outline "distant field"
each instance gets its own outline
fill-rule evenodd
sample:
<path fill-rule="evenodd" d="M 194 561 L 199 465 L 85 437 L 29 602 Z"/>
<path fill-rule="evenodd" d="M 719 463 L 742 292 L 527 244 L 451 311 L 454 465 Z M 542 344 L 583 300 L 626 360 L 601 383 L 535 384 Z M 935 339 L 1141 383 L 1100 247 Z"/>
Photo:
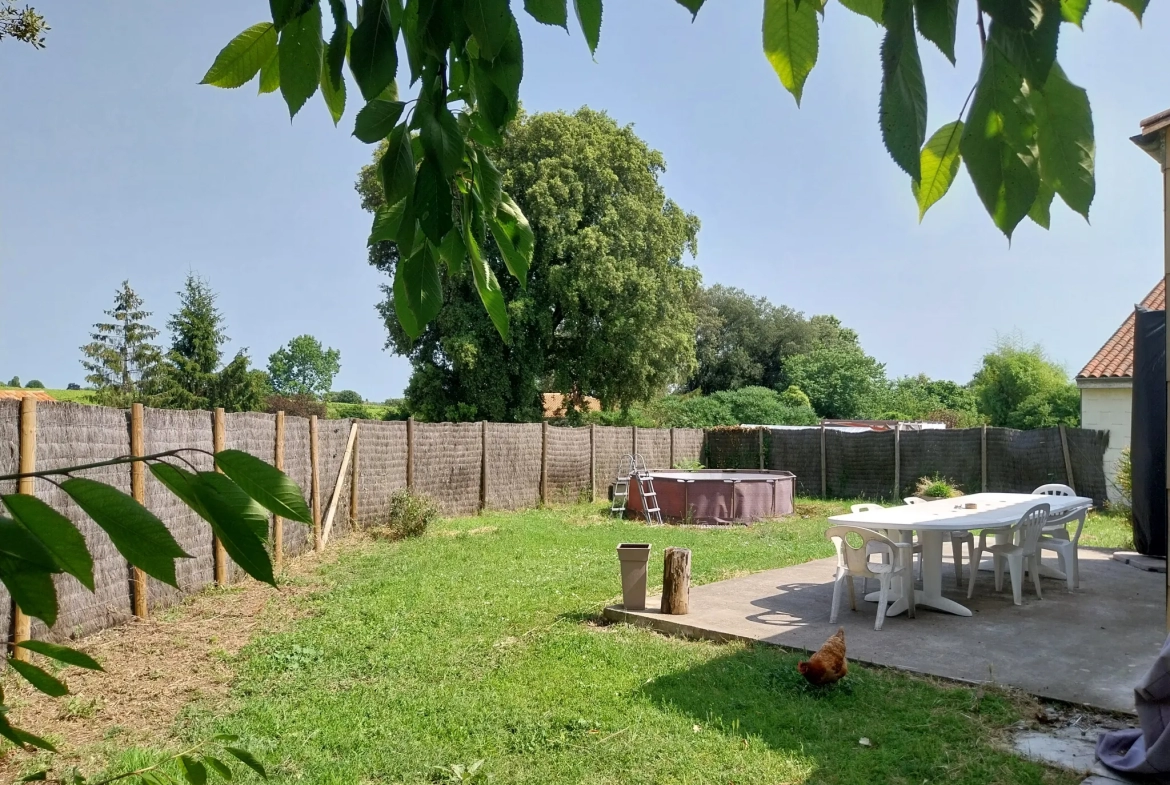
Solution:
<path fill-rule="evenodd" d="M 45 389 L 40 391 L 45 392 L 56 400 L 81 403 L 92 404 L 94 392 L 90 390 Z M 0 386 L 0 390 L 25 389 L 5 386 Z M 32 391 L 39 391 L 34 388 Z"/>
<path fill-rule="evenodd" d="M 333 402 L 326 403 L 327 411 L 327 417 L 331 419 L 346 419 L 354 416 L 358 407 L 365 410 L 368 419 L 382 419 L 390 408 L 388 405 L 372 403 L 356 404 L 349 404 Z"/>

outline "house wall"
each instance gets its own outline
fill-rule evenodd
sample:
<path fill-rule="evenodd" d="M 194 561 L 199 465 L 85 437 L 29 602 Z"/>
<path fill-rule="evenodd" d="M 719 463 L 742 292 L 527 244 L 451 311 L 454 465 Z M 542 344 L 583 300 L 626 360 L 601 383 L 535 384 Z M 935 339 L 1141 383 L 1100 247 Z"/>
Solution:
<path fill-rule="evenodd" d="M 1122 501 L 1121 496 L 1114 482 L 1116 467 L 1122 451 L 1130 445 L 1131 425 L 1132 386 L 1118 386 L 1105 387 L 1081 387 L 1081 428 L 1110 431 L 1109 445 L 1104 455 L 1105 473 L 1108 482 L 1108 493 L 1110 501 Z"/>

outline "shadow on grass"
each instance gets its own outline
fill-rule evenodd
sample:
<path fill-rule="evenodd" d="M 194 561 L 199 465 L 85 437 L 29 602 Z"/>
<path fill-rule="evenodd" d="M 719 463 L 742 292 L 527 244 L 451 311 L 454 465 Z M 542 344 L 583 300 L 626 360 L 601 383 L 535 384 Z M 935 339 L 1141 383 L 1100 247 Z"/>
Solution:
<path fill-rule="evenodd" d="M 889 782 L 898 783 L 946 782 L 950 785 L 958 783 L 1045 783 L 1044 767 L 1021 760 L 993 745 L 993 733 L 1016 719 L 1008 703 L 990 696 L 979 702 L 967 688 L 942 689 L 919 678 L 852 665 L 848 677 L 838 684 L 820 688 L 809 685 L 795 668 L 802 656 L 764 645 L 737 647 L 733 652 L 689 669 L 658 677 L 640 688 L 641 694 L 667 711 L 684 713 L 705 732 L 719 732 L 748 744 L 761 743 L 777 751 L 804 756 L 817 762 L 817 769 L 809 783 Z"/>

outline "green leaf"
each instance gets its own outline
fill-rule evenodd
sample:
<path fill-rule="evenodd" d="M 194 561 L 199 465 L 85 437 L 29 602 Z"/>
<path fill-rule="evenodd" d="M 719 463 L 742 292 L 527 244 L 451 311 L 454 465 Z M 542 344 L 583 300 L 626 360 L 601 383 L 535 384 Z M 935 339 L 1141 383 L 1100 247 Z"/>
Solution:
<path fill-rule="evenodd" d="M 335 25 L 335 29 L 325 52 L 321 77 L 321 90 L 327 106 L 336 126 L 344 112 L 346 93 L 343 71 L 351 28 L 348 21 L 344 0 L 330 0 L 330 5 Z"/>
<path fill-rule="evenodd" d="M 83 536 L 71 521 L 34 496 L 23 494 L 14 494 L 0 497 L 19 523 L 32 534 L 49 553 L 60 570 L 72 575 L 91 591 L 94 591 L 93 561 Z"/>
<path fill-rule="evenodd" d="M 1079 27 L 1082 27 L 1084 18 L 1090 4 L 1090 0 L 1060 0 L 1061 11 L 1063 19 Z"/>
<path fill-rule="evenodd" d="M 315 1 L 307 11 L 291 20 L 281 31 L 278 46 L 280 77 L 280 90 L 290 111 L 290 117 L 294 116 L 318 88 L 322 69 L 323 48 L 321 8 Z"/>
<path fill-rule="evenodd" d="M 51 627 L 57 621 L 57 602 L 55 585 L 50 573 L 32 566 L 27 562 L 5 555 L 0 555 L 0 579 L 7 588 L 13 600 L 26 614 L 40 619 Z"/>
<path fill-rule="evenodd" d="M 912 181 L 912 188 L 920 210 L 920 222 L 929 208 L 946 194 L 956 177 L 960 164 L 959 145 L 963 130 L 963 124 L 960 120 L 944 125 L 933 134 L 922 149 L 920 161 L 921 181 Z"/>
<path fill-rule="evenodd" d="M 509 195 L 504 194 L 501 199 L 498 208 L 491 221 L 493 234 L 509 271 L 520 283 L 522 288 L 526 288 L 527 275 L 533 256 L 535 239 L 534 234 L 524 214 Z"/>
<path fill-rule="evenodd" d="M 1069 82 L 1060 65 L 1054 65 L 1044 88 L 1032 94 L 1032 104 L 1035 109 L 1038 129 L 1039 165 L 1042 179 L 1049 184 L 1068 206 L 1087 220 L 1090 207 L 1095 195 L 1095 141 L 1091 110 L 1087 93 L 1084 89 Z"/>
<path fill-rule="evenodd" d="M 139 775 L 140 781 L 146 785 L 171 785 L 169 778 L 164 779 L 163 775 L 155 771 L 146 771 Z"/>
<path fill-rule="evenodd" d="M 7 518 L 0 518 L 0 555 L 19 561 L 31 569 L 52 573 L 62 572 L 62 569 L 47 547 L 29 530 L 15 521 Z"/>
<path fill-rule="evenodd" d="M 1038 194 L 1033 204 L 1028 213 L 1028 217 L 1034 222 L 1046 230 L 1050 228 L 1050 212 L 1051 204 L 1056 193 L 1051 186 L 1042 180 L 1041 181 Z"/>
<path fill-rule="evenodd" d="M 960 151 L 977 192 L 996 225 L 1009 239 L 1016 226 L 1027 214 L 1035 201 L 1039 187 L 1035 117 L 1024 78 L 995 43 L 988 41 L 979 78 L 960 144 Z"/>
<path fill-rule="evenodd" d="M 1112 0 L 1131 11 L 1139 21 L 1139 23 L 1143 21 L 1143 17 L 1150 0 Z"/>
<path fill-rule="evenodd" d="M 913 13 L 910 0 L 889 0 L 886 5 L 885 20 L 887 31 L 881 50 L 883 76 L 880 97 L 879 115 L 883 141 L 893 160 L 914 180 L 920 180 L 920 151 L 925 140 L 927 113 L 927 93 L 913 25 Z"/>
<path fill-rule="evenodd" d="M 477 112 L 483 119 L 482 126 L 497 137 L 515 116 L 519 107 L 519 88 L 523 74 L 523 52 L 518 28 L 513 20 L 510 32 L 500 52 L 492 62 L 479 58 L 471 58 L 472 85 L 476 96 Z"/>
<path fill-rule="evenodd" d="M 1039 21 L 1043 10 L 1043 5 L 1050 0 L 980 0 L 979 7 L 996 22 L 1015 28 L 1026 30 L 1032 30 Z"/>
<path fill-rule="evenodd" d="M 464 20 L 475 38 L 480 50 L 480 56 L 490 60 L 495 58 L 504 44 L 513 20 L 509 7 L 508 0 L 464 0 Z"/>
<path fill-rule="evenodd" d="M 28 782 L 47 781 L 50 770 L 42 770 L 37 772 L 27 775 L 16 781 L 18 782 Z"/>
<path fill-rule="evenodd" d="M 377 209 L 367 245 L 372 245 L 377 242 L 397 240 L 402 220 L 406 212 L 409 199 L 405 198 L 390 206 L 382 206 Z"/>
<path fill-rule="evenodd" d="M 463 242 L 461 229 L 454 225 L 444 238 L 438 249 L 440 259 L 446 263 L 450 275 L 454 276 L 460 271 L 467 254 L 465 246 Z"/>
<path fill-rule="evenodd" d="M 323 61 L 323 65 L 320 83 L 323 98 L 336 126 L 344 113 L 346 98 L 345 85 L 343 80 L 339 88 L 335 88 L 328 75 L 328 64 Z"/>
<path fill-rule="evenodd" d="M 449 184 L 432 157 L 426 157 L 417 172 L 413 203 L 419 224 L 427 238 L 437 246 L 452 227 L 452 200 Z"/>
<path fill-rule="evenodd" d="M 12 726 L 7 719 L 6 714 L 0 713 L 0 735 L 19 746 L 27 744 L 53 752 L 57 751 L 56 747 L 46 740 L 35 735 Z"/>
<path fill-rule="evenodd" d="M 353 135 L 363 142 L 370 144 L 375 143 L 389 135 L 400 119 L 405 106 L 404 102 L 379 99 L 373 99 L 357 114 Z"/>
<path fill-rule="evenodd" d="M 275 55 L 277 46 L 277 31 L 274 25 L 268 22 L 264 22 L 252 26 L 238 35 L 221 50 L 200 83 L 225 88 L 237 88 L 249 82 L 261 69 L 264 64 Z"/>
<path fill-rule="evenodd" d="M 104 670 L 100 664 L 88 655 L 80 651 L 64 646 L 43 641 L 33 640 L 27 640 L 15 644 L 15 646 L 29 650 L 55 660 L 82 668 L 99 671 Z"/>
<path fill-rule="evenodd" d="M 196 475 L 191 487 L 208 515 L 206 519 L 232 560 L 247 573 L 258 580 L 275 585 L 272 566 L 265 546 L 268 530 L 268 515 L 256 502 L 224 475 L 213 472 L 201 472 Z"/>
<path fill-rule="evenodd" d="M 203 763 L 187 755 L 180 755 L 180 762 L 186 781 L 191 785 L 206 785 L 207 781 L 207 770 Z"/>
<path fill-rule="evenodd" d="M 416 170 L 409 131 L 404 123 L 395 127 L 389 135 L 387 147 L 379 162 L 379 171 L 382 181 L 385 204 L 394 204 L 413 195 Z"/>
<path fill-rule="evenodd" d="M 282 471 L 246 452 L 235 450 L 223 450 L 215 454 L 215 465 L 246 494 L 258 503 L 280 517 L 308 524 L 312 524 L 312 516 L 299 487 Z"/>
<path fill-rule="evenodd" d="M 203 762 L 221 776 L 224 780 L 231 781 L 233 778 L 232 771 L 226 764 L 217 758 L 205 754 L 203 757 Z"/>
<path fill-rule="evenodd" d="M 225 747 L 226 751 L 250 768 L 262 778 L 267 780 L 267 775 L 265 770 L 261 763 L 248 751 L 237 747 Z"/>
<path fill-rule="evenodd" d="M 182 550 L 166 527 L 159 519 L 131 497 L 112 487 L 86 478 L 71 478 L 61 483 L 61 487 L 107 534 L 119 552 L 131 563 L 153 577 L 177 588 L 174 559 L 191 557 Z"/>
<path fill-rule="evenodd" d="M 573 0 L 577 18 L 591 53 L 595 54 L 598 45 L 602 18 L 602 0 Z"/>
<path fill-rule="evenodd" d="M 883 23 L 882 12 L 883 14 L 883 4 L 882 0 L 840 0 L 842 6 L 853 12 L 871 19 L 879 25 Z"/>
<path fill-rule="evenodd" d="M 208 513 L 203 508 L 194 491 L 193 484 L 196 476 L 192 473 L 164 462 L 148 464 L 153 475 L 185 504 L 206 520 Z"/>
<path fill-rule="evenodd" d="M 69 693 L 65 684 L 36 665 L 12 657 L 7 660 L 10 667 L 39 691 L 52 697 L 60 697 Z"/>
<path fill-rule="evenodd" d="M 495 212 L 502 197 L 502 175 L 485 150 L 479 150 L 476 160 L 476 165 L 474 173 L 478 194 L 485 212 L 490 215 Z"/>
<path fill-rule="evenodd" d="M 505 301 L 497 279 L 483 257 L 478 244 L 465 221 L 464 226 L 464 241 L 469 254 L 469 260 L 475 284 L 484 306 L 498 332 L 506 343 L 509 339 L 509 319 Z"/>
<path fill-rule="evenodd" d="M 293 19 L 305 12 L 314 0 L 269 0 L 270 9 L 276 29 L 281 30 Z"/>
<path fill-rule="evenodd" d="M 567 0 L 525 0 L 525 11 L 537 21 L 543 24 L 562 27 L 567 30 Z"/>
<path fill-rule="evenodd" d="M 68 694 L 68 689 L 63 683 L 42 669 L 30 663 L 13 658 L 9 658 L 7 662 L 14 670 L 39 691 L 52 697 L 58 697 Z"/>
<path fill-rule="evenodd" d="M 693 21 L 696 18 L 698 13 L 705 1 L 706 0 L 675 0 L 681 5 L 691 12 Z"/>
<path fill-rule="evenodd" d="M 392 20 L 390 3 L 398 0 L 368 0 L 364 6 L 364 11 L 350 42 L 350 67 L 364 99 L 368 101 L 378 97 L 395 78 L 398 65 L 396 43 L 399 30 Z"/>
<path fill-rule="evenodd" d="M 988 38 L 999 46 L 1003 53 L 1016 69 L 1022 73 L 1034 90 L 1042 88 L 1056 59 L 1059 32 L 1062 20 L 1054 1 L 1048 4 L 1045 12 L 1035 29 L 1029 31 L 1008 27 L 993 21 Z"/>
<path fill-rule="evenodd" d="M 273 56 L 261 67 L 258 93 L 263 94 L 272 93 L 279 89 L 280 84 L 279 67 L 279 58 L 275 50 Z"/>
<path fill-rule="evenodd" d="M 782 84 L 794 97 L 799 107 L 804 85 L 817 60 L 819 43 L 819 23 L 814 2 L 808 2 L 798 7 L 795 0 L 765 0 L 762 31 L 764 53 L 776 72 Z"/>
<path fill-rule="evenodd" d="M 914 0 L 914 9 L 918 29 L 922 36 L 936 45 L 953 65 L 956 61 L 954 49 L 955 45 L 958 10 L 958 0 Z"/>
<path fill-rule="evenodd" d="M 444 176 L 450 180 L 463 167 L 464 151 L 464 137 L 456 119 L 445 104 L 428 101 L 420 101 L 416 114 L 420 127 L 420 139 L 429 159 L 433 158 Z"/>
<path fill-rule="evenodd" d="M 411 309 L 406 282 L 406 258 L 400 254 L 399 260 L 395 266 L 395 272 L 393 284 L 393 299 L 397 318 L 404 331 L 412 340 L 423 333 L 425 326 L 415 315 Z"/>
<path fill-rule="evenodd" d="M 436 262 L 430 253 L 427 243 L 419 243 L 416 251 L 407 258 L 400 258 L 396 270 L 395 292 L 396 296 L 396 309 L 399 305 L 397 295 L 399 288 L 399 275 L 401 279 L 401 288 L 406 298 L 406 305 L 413 316 L 416 331 L 412 338 L 420 334 L 427 323 L 437 315 L 442 305 L 442 289 Z M 403 324 L 404 330 L 409 326 Z"/>

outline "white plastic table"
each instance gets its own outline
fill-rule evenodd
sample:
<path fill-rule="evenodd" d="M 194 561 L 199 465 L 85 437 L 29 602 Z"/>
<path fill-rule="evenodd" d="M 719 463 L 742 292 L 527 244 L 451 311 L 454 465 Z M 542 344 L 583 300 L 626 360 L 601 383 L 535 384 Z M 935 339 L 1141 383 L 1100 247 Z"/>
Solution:
<path fill-rule="evenodd" d="M 906 541 L 917 530 L 922 548 L 922 590 L 915 590 L 915 606 L 923 606 L 961 616 L 971 616 L 972 612 L 961 604 L 942 596 L 941 583 L 943 560 L 943 545 L 947 532 L 1003 528 L 1016 523 L 1028 509 L 1037 504 L 1048 503 L 1054 516 L 1092 505 L 1091 498 L 1007 493 L 980 493 L 955 498 L 876 509 L 866 512 L 830 516 L 829 522 L 890 531 L 891 537 L 898 535 Z M 896 615 L 909 609 L 904 586 L 898 581 L 898 599 L 888 608 L 887 615 Z M 965 504 L 977 504 L 977 509 L 966 509 Z"/>

